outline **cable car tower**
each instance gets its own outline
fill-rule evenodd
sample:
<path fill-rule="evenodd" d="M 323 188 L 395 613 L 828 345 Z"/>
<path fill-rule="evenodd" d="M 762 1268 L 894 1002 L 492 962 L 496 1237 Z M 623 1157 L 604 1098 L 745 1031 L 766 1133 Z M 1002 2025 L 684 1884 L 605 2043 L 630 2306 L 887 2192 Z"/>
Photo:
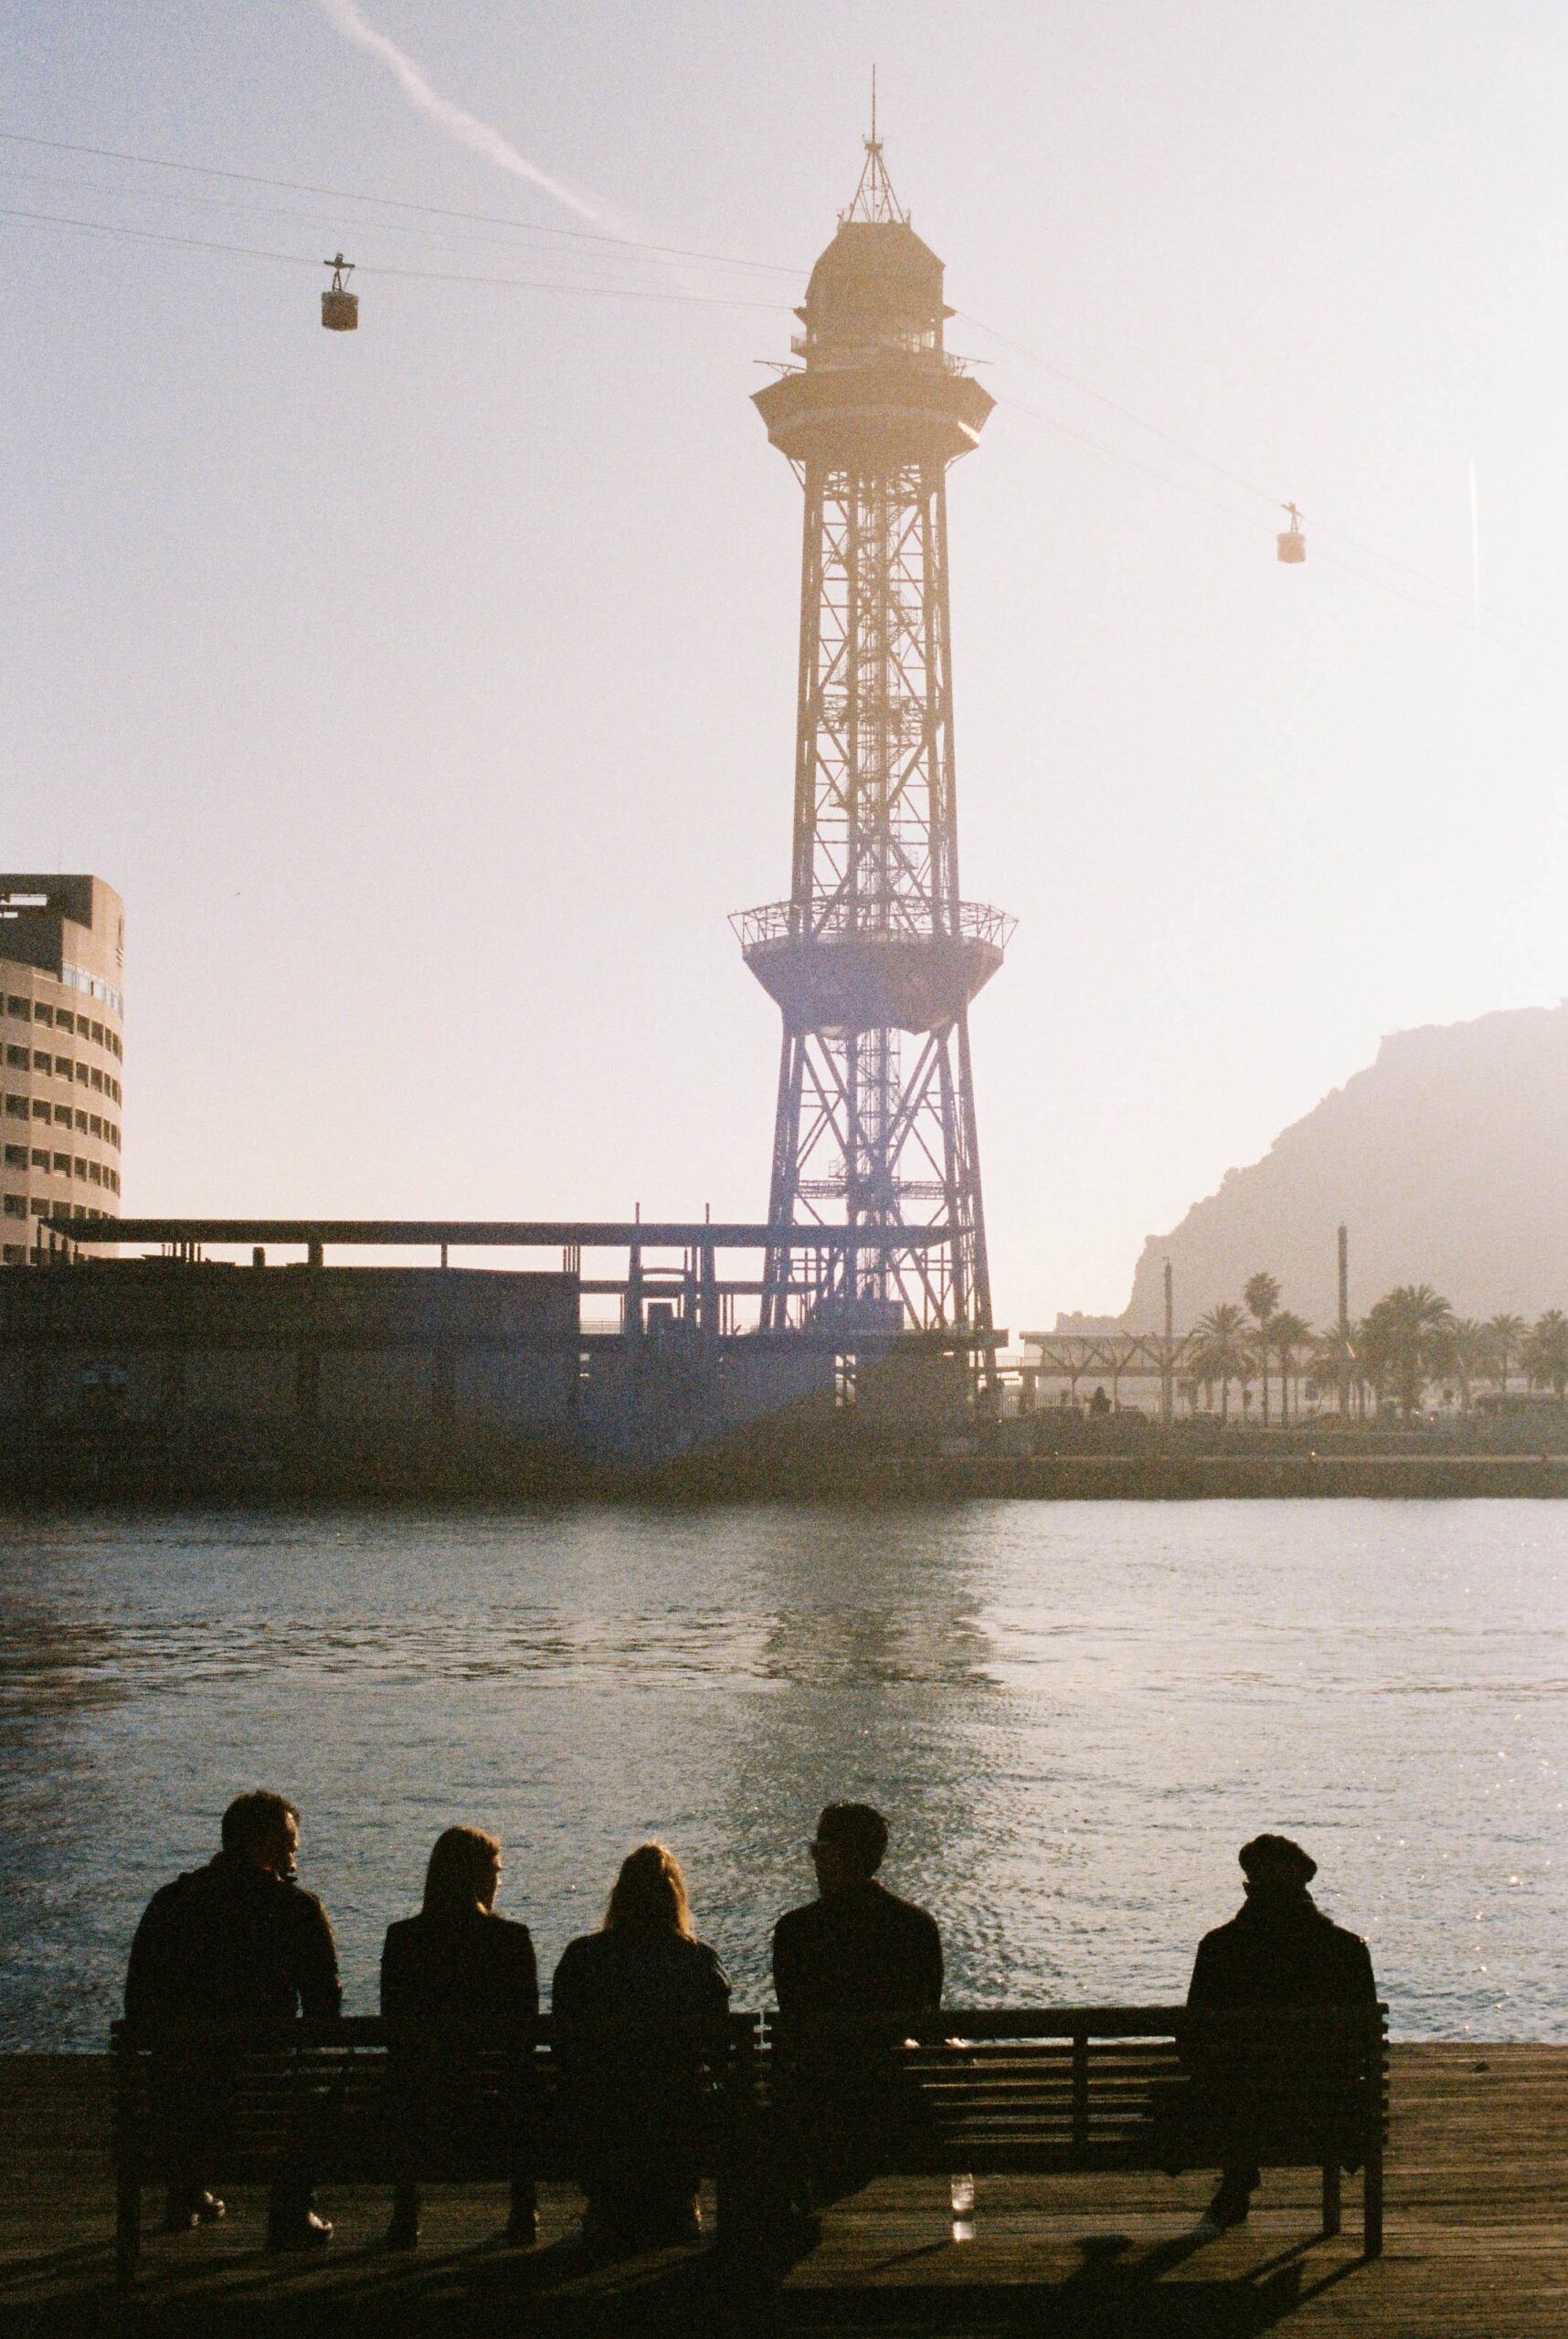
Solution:
<path fill-rule="evenodd" d="M 779 1228 L 814 1222 L 948 1228 L 945 1244 L 839 1254 L 831 1301 L 791 1288 L 791 1253 L 781 1246 L 765 1260 L 761 1320 L 766 1330 L 824 1318 L 876 1332 L 915 1328 L 973 1334 L 981 1372 L 993 1381 L 992 1325 L 968 1025 L 969 1003 L 1000 967 L 1013 922 L 999 910 L 960 898 L 957 843 L 945 481 L 948 465 L 973 449 L 995 401 L 944 348 L 943 267 L 896 202 L 876 132 L 874 104 L 858 192 L 810 277 L 792 365 L 754 397 L 772 443 L 792 462 L 805 494 L 792 874 L 789 898 L 734 918 L 746 960 L 784 1016 L 768 1222 Z"/>

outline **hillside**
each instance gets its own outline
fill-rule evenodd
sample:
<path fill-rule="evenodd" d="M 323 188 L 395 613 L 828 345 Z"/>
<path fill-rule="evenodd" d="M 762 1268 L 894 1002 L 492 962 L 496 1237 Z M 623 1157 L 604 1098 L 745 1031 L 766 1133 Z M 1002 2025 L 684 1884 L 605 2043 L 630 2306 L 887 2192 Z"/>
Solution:
<path fill-rule="evenodd" d="M 1263 1268 L 1280 1280 L 1284 1303 L 1321 1326 L 1335 1315 L 1336 1227 L 1350 1226 L 1351 1310 L 1355 1317 L 1394 1283 L 1428 1281 L 1463 1315 L 1483 1317 L 1505 1308 L 1531 1318 L 1549 1306 L 1568 1306 L 1568 1000 L 1556 1008 L 1499 1011 L 1466 1023 L 1422 1028 L 1384 1038 L 1375 1060 L 1279 1136 L 1262 1161 L 1226 1172 L 1218 1191 L 1195 1204 L 1171 1234 L 1147 1240 L 1123 1322 L 1131 1329 L 1159 1328 L 1162 1321 L 1161 1262 L 1171 1259 L 1179 1327 L 1222 1299 L 1239 1299 L 1245 1278 Z"/>

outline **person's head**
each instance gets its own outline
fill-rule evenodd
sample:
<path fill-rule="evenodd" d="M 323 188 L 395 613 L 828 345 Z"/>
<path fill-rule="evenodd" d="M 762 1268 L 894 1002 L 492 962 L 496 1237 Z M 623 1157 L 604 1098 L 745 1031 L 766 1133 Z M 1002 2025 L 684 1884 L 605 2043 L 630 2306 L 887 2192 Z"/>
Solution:
<path fill-rule="evenodd" d="M 827 1894 L 870 1880 L 881 1865 L 888 1843 L 888 1823 L 872 1805 L 859 1803 L 842 1803 L 827 1805 L 820 1815 L 814 1838 L 810 1847 L 821 1892 Z"/>
<path fill-rule="evenodd" d="M 607 1904 L 603 1931 L 654 1934 L 666 1933 L 691 1939 L 693 1929 L 684 1878 L 674 1855 L 662 1844 L 649 1841 L 634 1849 L 623 1862 Z"/>
<path fill-rule="evenodd" d="M 225 1810 L 220 1826 L 223 1851 L 236 1859 L 284 1877 L 293 1875 L 299 1847 L 299 1815 L 296 1806 L 279 1794 L 258 1790 L 239 1795 Z"/>
<path fill-rule="evenodd" d="M 477 1909 L 488 1911 L 493 1907 L 502 1871 L 502 1848 L 498 1838 L 478 1828 L 458 1826 L 445 1829 L 437 1839 L 428 1861 L 422 1906 L 426 1914 L 441 1916 L 470 1915 Z"/>
<path fill-rule="evenodd" d="M 1247 1892 L 1303 1892 L 1317 1873 L 1317 1862 L 1301 1847 L 1285 1836 L 1264 1833 L 1244 1845 L 1238 1855 Z"/>

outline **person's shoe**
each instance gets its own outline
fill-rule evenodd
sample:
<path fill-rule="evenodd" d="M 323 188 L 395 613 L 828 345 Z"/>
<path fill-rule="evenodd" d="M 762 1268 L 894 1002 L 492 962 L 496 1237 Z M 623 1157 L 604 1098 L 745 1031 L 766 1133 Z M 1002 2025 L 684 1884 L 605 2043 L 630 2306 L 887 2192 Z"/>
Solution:
<path fill-rule="evenodd" d="M 275 2254 L 301 2254 L 321 2249 L 332 2241 L 334 2231 L 332 2223 L 313 2212 L 306 2212 L 302 2216 L 284 2218 L 270 2216 L 267 2235 L 267 2249 Z"/>
<path fill-rule="evenodd" d="M 201 2226 L 216 2222 L 226 2216 L 226 2203 L 209 2191 L 204 2189 L 192 2193 L 181 2194 L 170 2193 L 166 2199 L 161 2230 L 166 2234 L 188 2232 Z"/>
<path fill-rule="evenodd" d="M 538 2236 L 538 2222 L 536 2211 L 532 2209 L 514 2209 L 510 2216 L 504 2232 L 504 2241 L 508 2247 L 531 2248 L 536 2243 Z"/>
<path fill-rule="evenodd" d="M 1245 2221 L 1250 2212 L 1251 2189 L 1223 2180 L 1199 2222 L 1199 2231 L 1206 2238 L 1212 2238 Z"/>

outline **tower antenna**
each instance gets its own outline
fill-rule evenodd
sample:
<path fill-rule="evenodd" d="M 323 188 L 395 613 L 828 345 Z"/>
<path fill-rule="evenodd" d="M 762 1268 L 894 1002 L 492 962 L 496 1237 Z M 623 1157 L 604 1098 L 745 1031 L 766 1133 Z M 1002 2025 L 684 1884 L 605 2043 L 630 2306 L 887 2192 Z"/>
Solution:
<path fill-rule="evenodd" d="M 841 215 L 841 221 L 908 224 L 908 215 L 899 205 L 886 170 L 878 130 L 876 67 L 872 65 L 870 130 L 863 141 L 866 157 L 854 199 L 847 211 Z"/>

